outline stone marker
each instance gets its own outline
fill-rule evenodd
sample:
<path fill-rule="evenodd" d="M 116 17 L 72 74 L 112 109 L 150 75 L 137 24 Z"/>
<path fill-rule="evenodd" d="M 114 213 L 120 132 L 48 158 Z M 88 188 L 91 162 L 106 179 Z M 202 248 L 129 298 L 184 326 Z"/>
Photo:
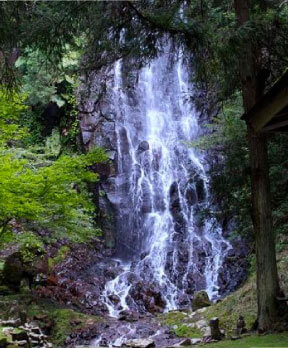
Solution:
<path fill-rule="evenodd" d="M 221 340 L 222 338 L 222 334 L 219 328 L 219 321 L 218 317 L 215 317 L 210 320 L 209 324 L 211 331 L 211 339 L 214 340 Z"/>

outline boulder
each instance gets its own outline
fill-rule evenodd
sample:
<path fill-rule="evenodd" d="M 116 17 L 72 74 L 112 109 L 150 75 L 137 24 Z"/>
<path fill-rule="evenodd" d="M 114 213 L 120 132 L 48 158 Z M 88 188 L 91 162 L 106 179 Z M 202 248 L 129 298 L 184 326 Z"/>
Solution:
<path fill-rule="evenodd" d="M 149 150 L 149 143 L 146 141 L 142 141 L 138 146 L 137 152 L 139 153 L 139 154 L 148 150 Z"/>
<path fill-rule="evenodd" d="M 136 348 L 150 348 L 155 347 L 155 343 L 152 339 L 146 338 L 142 338 L 144 339 L 136 339 L 130 340 L 125 343 L 126 346 Z"/>
<path fill-rule="evenodd" d="M 109 299 L 112 303 L 117 304 L 121 301 L 120 300 L 119 296 L 115 295 L 116 294 L 112 294 L 108 296 Z"/>
<path fill-rule="evenodd" d="M 211 337 L 211 328 L 209 327 L 208 326 L 205 330 L 204 334 L 203 335 L 204 340 L 205 339 L 209 337 Z"/>
<path fill-rule="evenodd" d="M 191 339 L 189 338 L 185 338 L 185 339 L 179 342 L 178 345 L 181 346 L 190 346 L 191 344 Z"/>
<path fill-rule="evenodd" d="M 26 280 L 30 288 L 31 288 L 33 281 L 37 274 L 44 273 L 48 273 L 48 258 L 41 255 L 36 255 L 32 262 L 28 263 L 24 262 L 22 257 L 21 252 L 15 252 L 7 257 L 5 261 L 3 272 L 3 282 L 9 286 L 12 290 L 18 291 L 20 287 L 23 280 Z"/>
<path fill-rule="evenodd" d="M 192 302 L 192 307 L 194 311 L 195 311 L 201 308 L 210 306 L 211 304 L 211 302 L 207 293 L 203 290 L 202 290 L 198 292 L 193 293 L 195 294 L 194 295 Z"/>
<path fill-rule="evenodd" d="M 202 319 L 200 320 L 195 323 L 195 327 L 198 329 L 202 329 L 208 327 L 208 324 L 206 320 Z"/>
<path fill-rule="evenodd" d="M 139 320 L 139 313 L 136 312 L 131 310 L 124 310 L 119 313 L 119 315 L 118 320 L 123 321 L 134 322 Z"/>
<path fill-rule="evenodd" d="M 197 345 L 201 343 L 202 341 L 202 339 L 200 338 L 192 338 L 191 340 L 190 338 L 191 344 L 192 345 Z"/>

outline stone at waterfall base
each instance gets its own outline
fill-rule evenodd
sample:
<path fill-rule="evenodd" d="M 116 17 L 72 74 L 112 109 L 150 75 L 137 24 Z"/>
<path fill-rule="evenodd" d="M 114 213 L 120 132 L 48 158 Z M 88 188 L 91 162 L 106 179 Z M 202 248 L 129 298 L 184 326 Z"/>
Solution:
<path fill-rule="evenodd" d="M 181 346 L 179 347 L 194 345 L 198 344 L 202 342 L 202 339 L 201 338 L 197 338 L 189 339 L 191 338 L 187 338 L 183 340 L 176 345 L 177 346 Z"/>
<path fill-rule="evenodd" d="M 153 340 L 151 339 L 146 339 L 142 338 L 144 339 L 136 339 L 130 340 L 125 343 L 125 346 L 129 347 L 138 348 L 150 348 L 155 347 L 155 344 Z"/>
<path fill-rule="evenodd" d="M 206 291 L 202 290 L 201 291 L 195 292 L 194 295 L 192 302 L 192 307 L 194 311 L 195 311 L 202 308 L 210 306 L 212 304 Z"/>
<path fill-rule="evenodd" d="M 197 338 L 189 339 L 191 338 L 187 338 L 183 340 L 178 343 L 175 344 L 171 346 L 167 346 L 166 348 L 181 348 L 187 346 L 197 345 L 201 343 L 202 343 L 202 339 L 201 338 Z"/>

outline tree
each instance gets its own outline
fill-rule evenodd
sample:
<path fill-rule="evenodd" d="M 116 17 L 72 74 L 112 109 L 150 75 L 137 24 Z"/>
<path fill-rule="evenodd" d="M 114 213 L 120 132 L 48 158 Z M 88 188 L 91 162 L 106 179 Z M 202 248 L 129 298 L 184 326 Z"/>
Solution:
<path fill-rule="evenodd" d="M 86 234 L 93 234 L 96 230 L 93 221 L 94 207 L 86 186 L 86 182 L 94 182 L 98 180 L 98 175 L 89 170 L 90 166 L 107 160 L 103 149 L 96 148 L 87 155 L 65 154 L 59 155 L 59 151 L 55 152 L 51 151 L 51 140 L 46 147 L 30 148 L 24 148 L 21 143 L 25 138 L 25 129 L 18 126 L 21 115 L 27 109 L 22 100 L 17 94 L 6 96 L 2 92 L 0 102 L 0 155 L 1 159 L 0 170 L 0 237 L 6 233 L 12 221 L 32 222 L 41 228 L 47 228 L 59 235 L 79 239 Z"/>
<path fill-rule="evenodd" d="M 273 326 L 278 318 L 278 308 L 277 297 L 280 291 L 278 279 L 276 258 L 275 241 L 272 220 L 269 174 L 269 168 L 267 150 L 267 138 L 265 134 L 257 133 L 248 123 L 248 133 L 251 171 L 252 195 L 253 220 L 256 243 L 257 285 L 258 315 L 258 330 L 262 332 L 273 329 Z M 247 41 L 245 48 L 241 54 L 239 67 L 242 85 L 243 106 L 246 112 L 251 109 L 263 94 L 263 84 L 258 82 L 261 78 L 261 60 L 259 56 L 261 54 L 260 47 L 253 47 L 251 42 Z M 249 1 L 245 0 L 235 0 L 235 11 L 239 27 L 245 25 L 249 20 Z"/>

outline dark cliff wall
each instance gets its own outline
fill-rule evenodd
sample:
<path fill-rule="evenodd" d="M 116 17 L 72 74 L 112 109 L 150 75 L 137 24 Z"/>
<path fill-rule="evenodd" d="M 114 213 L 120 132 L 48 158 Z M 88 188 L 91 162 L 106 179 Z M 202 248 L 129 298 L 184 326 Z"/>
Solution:
<path fill-rule="evenodd" d="M 112 78 L 109 69 L 104 69 L 98 73 L 92 72 L 82 76 L 82 83 L 78 92 L 79 111 L 81 132 L 83 151 L 88 151 L 95 146 L 99 146 L 105 148 L 108 152 L 110 160 L 109 164 L 101 165 L 94 169 L 99 173 L 100 177 L 99 183 L 90 185 L 90 189 L 93 194 L 93 198 L 97 209 L 97 222 L 102 229 L 104 235 L 106 246 L 113 248 L 115 245 L 115 211 L 113 205 L 113 189 L 117 164 L 117 149 L 115 129 L 115 111 L 111 102 L 111 96 L 107 91 L 107 85 L 111 84 Z"/>

